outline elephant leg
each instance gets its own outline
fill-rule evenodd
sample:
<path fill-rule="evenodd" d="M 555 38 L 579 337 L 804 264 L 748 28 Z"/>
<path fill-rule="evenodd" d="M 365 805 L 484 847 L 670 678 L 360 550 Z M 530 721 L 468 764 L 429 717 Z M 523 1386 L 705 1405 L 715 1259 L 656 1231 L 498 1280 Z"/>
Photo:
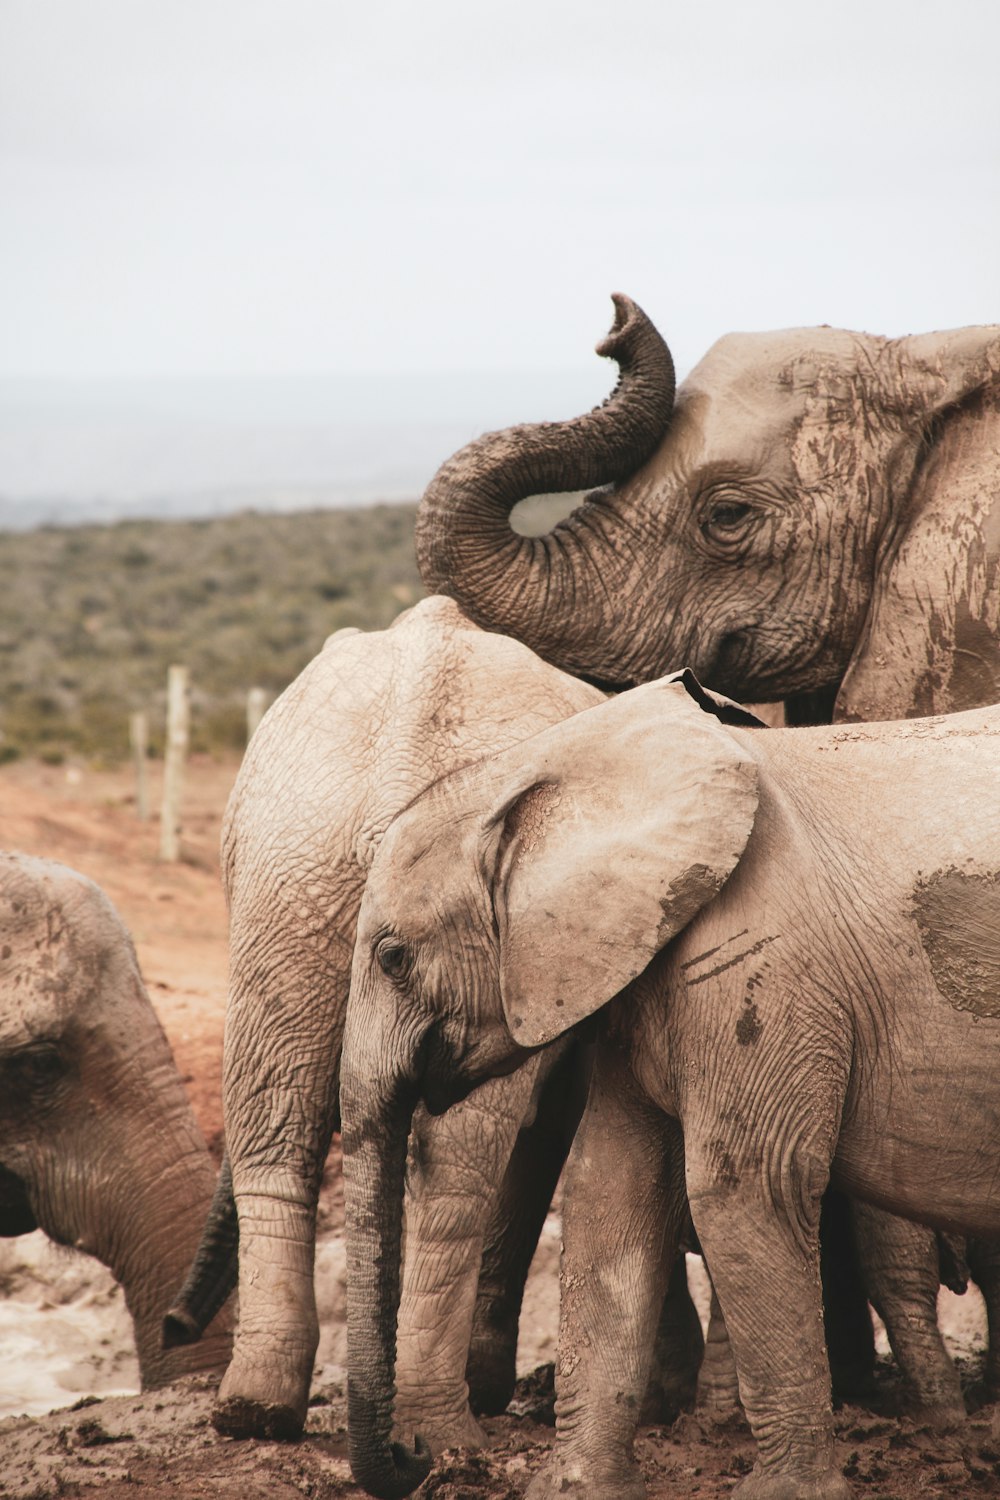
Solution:
<path fill-rule="evenodd" d="M 296 1438 L 304 1427 L 319 1333 L 314 1284 L 316 1213 L 321 1178 L 336 1120 L 342 1009 L 329 1001 L 339 993 L 336 973 L 324 984 L 291 981 L 297 972 L 284 951 L 263 940 L 258 922 L 247 920 L 236 903 L 231 918 L 231 986 L 226 1022 L 223 1082 L 226 1143 L 238 1221 L 239 1259 L 239 1319 L 232 1359 L 221 1384 L 211 1421 L 224 1436 L 243 1438 Z"/>
<path fill-rule="evenodd" d="M 987 1398 L 990 1402 L 1000 1400 L 1000 1241 L 971 1238 L 967 1244 L 967 1257 L 971 1273 L 984 1298 L 988 1322 L 988 1348 L 984 1374 Z"/>
<path fill-rule="evenodd" d="M 553 1059 L 541 1054 L 516 1073 L 484 1084 L 463 1102 L 435 1119 L 420 1110 L 414 1118 L 407 1186 L 404 1268 L 397 1334 L 395 1429 L 401 1440 L 410 1442 L 417 1431 L 435 1454 L 449 1447 L 480 1448 L 485 1438 L 470 1409 L 466 1372 L 485 1236 L 523 1119 L 530 1113 L 540 1071 L 547 1072 Z"/>
<path fill-rule="evenodd" d="M 610 1046 L 599 1049 L 586 1110 L 569 1159 L 564 1201 L 559 1356 L 556 1380 L 557 1439 L 550 1461 L 528 1488 L 529 1500 L 576 1495 L 592 1500 L 643 1500 L 646 1491 L 633 1454 L 634 1433 L 649 1375 L 654 1330 L 677 1253 L 681 1226 L 686 1213 L 683 1182 L 683 1142 L 678 1125 L 641 1099 L 626 1065 Z"/>
<path fill-rule="evenodd" d="M 712 1417 L 719 1419 L 727 1418 L 740 1410 L 739 1388 L 735 1360 L 727 1328 L 713 1283 L 712 1288 L 708 1329 L 704 1354 L 697 1385 L 697 1409 Z"/>
<path fill-rule="evenodd" d="M 848 1198 L 833 1189 L 828 1189 L 823 1198 L 820 1223 L 820 1246 L 825 1330 L 834 1398 L 839 1401 L 865 1400 L 874 1395 L 875 1342 L 873 1326 L 868 1303 L 868 1293 L 861 1267 Z"/>
<path fill-rule="evenodd" d="M 590 1063 L 589 1051 L 574 1041 L 543 1083 L 534 1120 L 519 1131 L 486 1237 L 475 1308 L 467 1372 L 471 1409 L 487 1415 L 504 1411 L 514 1390 L 519 1316 L 529 1267 L 585 1102 Z"/>
<path fill-rule="evenodd" d="M 674 1263 L 663 1304 L 654 1342 L 650 1374 L 639 1418 L 641 1424 L 673 1422 L 682 1410 L 694 1406 L 705 1349 L 701 1321 L 688 1287 L 686 1257 L 680 1252 Z"/>
<path fill-rule="evenodd" d="M 759 1459 L 753 1473 L 733 1493 L 757 1500 L 850 1500 L 850 1488 L 835 1462 L 829 1368 L 824 1338 L 819 1253 L 820 1202 L 830 1163 L 813 1142 L 833 1139 L 833 1121 L 815 1118 L 820 1085 L 804 1075 L 801 1118 L 809 1124 L 798 1138 L 788 1138 L 793 1100 L 782 1099 L 781 1126 L 760 1122 L 752 1139 L 714 1114 L 694 1125 L 685 1120 L 686 1175 L 692 1218 L 711 1272 L 735 1354 L 742 1403 L 758 1446 Z M 754 1141 L 780 1137 L 783 1148 L 770 1154 L 769 1170 L 763 1172 Z"/>
<path fill-rule="evenodd" d="M 239 1324 L 232 1359 L 221 1384 L 211 1421 L 224 1437 L 290 1439 L 300 1436 L 305 1420 L 308 1396 L 319 1333 L 313 1277 L 317 1193 L 298 1174 L 277 1171 L 244 1186 L 234 1171 L 235 1202 L 239 1219 Z"/>
<path fill-rule="evenodd" d="M 891 1347 L 902 1373 L 907 1400 L 925 1421 L 948 1427 L 964 1420 L 965 1411 L 958 1371 L 945 1346 L 937 1321 L 937 1301 L 940 1273 L 937 1241 L 934 1231 L 859 1202 L 851 1202 L 850 1211 L 870 1299 L 884 1322 Z"/>

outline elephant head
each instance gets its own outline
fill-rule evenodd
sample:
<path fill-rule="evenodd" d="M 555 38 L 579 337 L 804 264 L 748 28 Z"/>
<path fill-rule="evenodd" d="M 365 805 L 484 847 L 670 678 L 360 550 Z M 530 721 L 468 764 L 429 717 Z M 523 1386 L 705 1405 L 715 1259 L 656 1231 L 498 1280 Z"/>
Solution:
<path fill-rule="evenodd" d="M 160 1318 L 195 1248 L 212 1193 L 214 1170 L 164 1034 L 144 988 L 130 940 L 110 903 L 93 883 L 62 865 L 2 852 L 0 864 L 0 1235 L 18 1235 L 40 1227 L 55 1241 L 84 1251 L 105 1262 L 122 1286 L 133 1321 L 143 1388 L 162 1385 L 192 1371 L 222 1370 L 230 1352 L 230 1317 L 224 1312 L 199 1347 L 165 1352 L 160 1346 Z"/>
<path fill-rule="evenodd" d="M 715 895 L 736 865 L 751 831 L 757 799 L 755 761 L 719 721 L 758 723 L 727 700 L 709 698 L 688 672 L 590 710 L 434 785 L 390 826 L 374 859 L 360 911 L 341 1070 L 348 1255 L 349 1404 L 352 1466 L 356 1479 L 376 1496 L 403 1495 L 417 1484 L 423 1465 L 390 1440 L 403 1174 L 411 1113 L 419 1100 L 434 1114 L 448 1109 L 486 1079 L 515 1070 L 534 1052 L 602 1007 Z M 650 738 L 662 741 L 662 754 L 649 754 Z"/>
<path fill-rule="evenodd" d="M 428 587 L 453 594 L 480 625 L 516 635 L 557 666 L 615 687 L 650 681 L 685 660 L 713 688 L 759 702 L 840 686 L 839 718 L 888 718 L 971 706 L 1000 697 L 998 582 L 1000 578 L 1000 329 L 991 326 L 892 340 L 826 328 L 729 335 L 720 340 L 682 383 L 655 452 L 629 442 L 635 417 L 620 392 L 584 419 L 486 434 L 444 463 L 421 501 L 416 534 L 420 569 Z M 529 494 L 597 483 L 604 484 L 546 537 L 516 538 L 506 521 L 512 506 Z M 663 381 L 657 422 L 673 389 L 665 350 L 654 343 L 655 330 L 626 299 L 615 298 L 645 350 L 657 349 L 642 392 Z"/>

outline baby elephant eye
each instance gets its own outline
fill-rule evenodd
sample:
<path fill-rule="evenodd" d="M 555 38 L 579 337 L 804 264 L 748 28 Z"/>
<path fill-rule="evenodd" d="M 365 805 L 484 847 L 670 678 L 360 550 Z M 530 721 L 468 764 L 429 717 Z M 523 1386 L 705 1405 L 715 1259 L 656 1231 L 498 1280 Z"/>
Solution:
<path fill-rule="evenodd" d="M 380 968 L 387 977 L 394 979 L 400 979 L 405 975 L 408 965 L 408 954 L 405 945 L 390 941 L 381 943 L 377 950 L 377 957 Z"/>

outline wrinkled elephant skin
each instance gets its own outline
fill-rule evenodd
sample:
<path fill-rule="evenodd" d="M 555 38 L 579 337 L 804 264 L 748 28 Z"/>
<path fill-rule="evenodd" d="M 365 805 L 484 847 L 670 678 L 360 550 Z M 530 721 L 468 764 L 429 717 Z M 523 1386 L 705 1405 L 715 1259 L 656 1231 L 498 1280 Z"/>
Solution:
<path fill-rule="evenodd" d="M 122 1286 L 133 1323 L 143 1388 L 161 1386 L 191 1372 L 220 1372 L 229 1357 L 231 1314 L 223 1311 L 199 1346 L 165 1351 L 160 1347 L 160 1319 L 196 1247 L 214 1184 L 214 1169 L 159 1022 L 146 993 L 129 936 L 106 896 L 85 877 L 59 864 L 0 852 L 0 1225 L 0 1235 L 18 1235 L 40 1227 L 56 1242 L 82 1250 L 105 1262 Z"/>
<path fill-rule="evenodd" d="M 1000 328 L 991 326 L 891 339 L 823 327 L 725 336 L 698 363 L 675 393 L 666 346 L 639 308 L 617 297 L 629 311 L 627 359 L 614 341 L 603 349 L 622 362 L 621 384 L 607 403 L 583 418 L 486 434 L 448 460 L 426 490 L 417 519 L 418 560 L 427 587 L 453 595 L 482 626 L 511 633 L 557 665 L 609 686 L 628 687 L 687 664 L 710 688 L 756 702 L 838 687 L 836 719 L 888 719 L 953 711 L 1000 699 Z M 603 485 L 547 537 L 518 537 L 507 524 L 511 507 L 530 494 Z"/>
<path fill-rule="evenodd" d="M 440 776 L 601 701 L 598 691 L 551 668 L 517 642 L 479 630 L 450 599 L 426 599 L 382 633 L 339 632 L 271 708 L 251 741 L 227 810 L 223 834 L 223 875 L 230 912 L 230 987 L 224 1057 L 225 1132 L 239 1227 L 240 1322 L 232 1361 L 223 1381 L 213 1421 L 222 1433 L 243 1437 L 295 1437 L 303 1429 L 318 1333 L 312 1277 L 318 1188 L 338 1110 L 338 1071 L 357 915 L 369 866 L 385 829 L 398 811 Z M 396 1420 L 404 1433 L 420 1429 L 435 1449 L 483 1441 L 469 1404 L 465 1365 L 473 1342 L 469 1376 L 484 1406 L 506 1404 L 512 1384 L 520 1290 L 583 1101 L 552 1056 L 539 1057 L 515 1077 L 495 1082 L 440 1121 L 421 1111 L 415 1121 L 408 1174 L 406 1257 L 399 1313 Z"/>
<path fill-rule="evenodd" d="M 835 1466 L 818 1260 L 819 1206 L 829 1183 L 876 1207 L 956 1233 L 1000 1234 L 996 1157 L 1000 1146 L 1000 707 L 900 723 L 787 730 L 746 727 L 747 716 L 684 673 L 629 692 L 437 784 L 395 820 L 375 856 L 360 913 L 341 1077 L 354 1106 L 345 1148 L 350 1263 L 378 1264 L 399 1187 L 367 1121 L 405 1113 L 427 1091 L 458 1093 L 545 1047 L 600 1010 L 596 1069 L 566 1188 L 556 1452 L 529 1495 L 642 1495 L 631 1444 L 648 1368 L 652 1328 L 675 1252 L 685 1193 L 733 1343 L 742 1400 L 761 1455 L 744 1495 L 846 1497 L 850 1489 Z M 379 1320 L 382 1291 L 357 1281 L 351 1318 Z M 391 1060 L 388 1016 L 408 1015 Z M 359 1400 L 379 1400 L 362 1370 Z"/>

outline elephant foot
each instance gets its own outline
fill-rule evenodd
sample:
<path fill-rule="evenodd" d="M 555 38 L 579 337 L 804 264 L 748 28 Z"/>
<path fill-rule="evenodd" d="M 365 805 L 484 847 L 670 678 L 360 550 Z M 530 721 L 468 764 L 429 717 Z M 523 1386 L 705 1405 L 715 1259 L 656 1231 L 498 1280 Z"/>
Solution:
<path fill-rule="evenodd" d="M 535 1477 L 526 1491 L 525 1500 L 559 1500 L 559 1497 L 576 1496 L 580 1500 L 647 1500 L 647 1488 L 634 1461 L 625 1462 L 614 1472 L 597 1473 L 591 1465 L 573 1463 L 555 1455 Z"/>
<path fill-rule="evenodd" d="M 237 1397 L 231 1397 L 217 1402 L 211 1414 L 212 1425 L 221 1436 L 239 1439 L 256 1439 L 286 1441 L 295 1441 L 301 1437 L 304 1425 L 303 1417 L 289 1406 L 259 1402 Z"/>
<path fill-rule="evenodd" d="M 851 1487 L 843 1475 L 835 1471 L 828 1471 L 825 1475 L 804 1477 L 764 1473 L 756 1469 L 733 1490 L 733 1500 L 852 1500 Z"/>
<path fill-rule="evenodd" d="M 946 1432 L 962 1427 L 968 1418 L 964 1402 L 960 1400 L 956 1403 L 951 1401 L 932 1402 L 916 1401 L 908 1404 L 907 1408 L 910 1416 L 919 1423 L 940 1432 Z"/>

